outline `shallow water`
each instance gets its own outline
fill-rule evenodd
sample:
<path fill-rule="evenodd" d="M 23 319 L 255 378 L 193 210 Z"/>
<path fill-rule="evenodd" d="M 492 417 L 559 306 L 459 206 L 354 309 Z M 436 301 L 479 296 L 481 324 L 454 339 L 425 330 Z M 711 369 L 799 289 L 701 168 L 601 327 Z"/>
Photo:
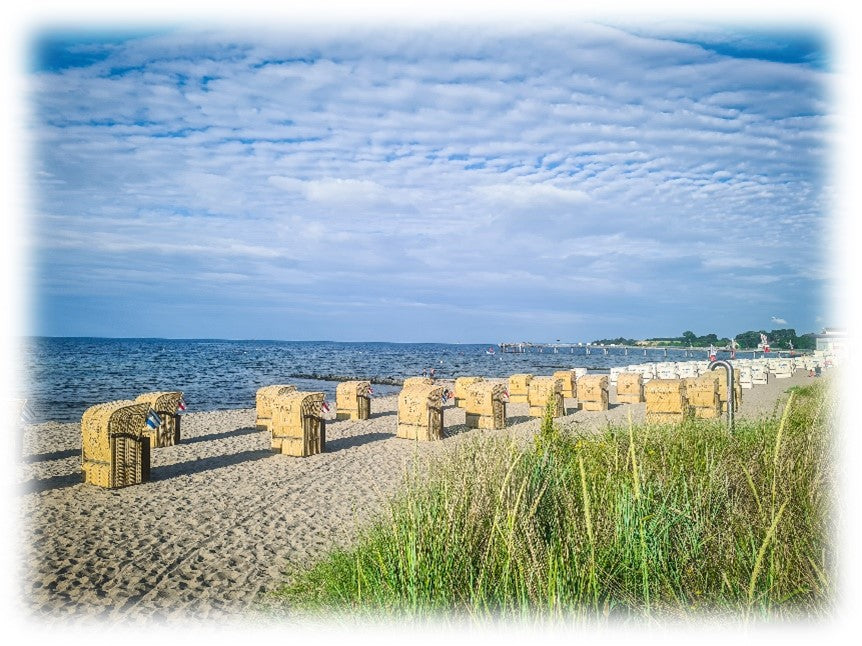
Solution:
<path fill-rule="evenodd" d="M 625 350 L 621 348 L 593 349 L 589 355 L 584 347 L 536 350 L 523 353 L 503 353 L 494 345 L 495 355 L 486 354 L 490 344 L 380 343 L 141 339 L 69 338 L 28 338 L 23 345 L 22 364 L 18 381 L 22 397 L 27 397 L 36 421 L 79 421 L 84 410 L 93 404 L 119 399 L 132 399 L 142 392 L 161 390 L 183 390 L 189 411 L 246 408 L 254 407 L 256 389 L 269 384 L 291 383 L 301 390 L 323 391 L 332 402 L 338 380 L 371 379 L 377 396 L 398 393 L 402 379 L 434 368 L 436 378 L 451 379 L 468 374 L 502 378 L 516 373 L 547 374 L 565 368 L 586 367 L 592 372 L 606 371 L 615 366 L 652 362 L 706 359 L 706 350 L 696 350 L 692 356 L 685 350 Z"/>

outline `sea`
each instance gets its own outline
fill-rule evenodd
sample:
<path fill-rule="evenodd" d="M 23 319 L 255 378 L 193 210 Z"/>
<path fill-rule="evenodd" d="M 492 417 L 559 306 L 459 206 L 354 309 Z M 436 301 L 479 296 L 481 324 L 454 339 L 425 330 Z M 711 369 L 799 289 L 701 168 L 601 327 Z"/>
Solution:
<path fill-rule="evenodd" d="M 256 390 L 265 385 L 289 383 L 301 390 L 325 392 L 327 400 L 334 403 L 336 385 L 341 381 L 355 379 L 371 380 L 375 397 L 398 393 L 404 378 L 434 371 L 435 378 L 452 379 L 461 376 L 507 377 L 515 373 L 550 374 L 557 370 L 585 367 L 590 373 L 608 373 L 611 367 L 651 362 L 707 360 L 707 350 L 626 349 L 622 347 L 528 347 L 526 352 L 504 352 L 493 343 L 475 344 L 184 339 L 29 337 L 23 341 L 17 384 L 19 397 L 27 399 L 35 423 L 48 421 L 79 422 L 84 411 L 94 404 L 121 399 L 133 399 L 143 392 L 173 390 L 183 391 L 188 412 L 254 408 Z M 729 354 L 721 351 L 718 358 L 729 358 Z"/>

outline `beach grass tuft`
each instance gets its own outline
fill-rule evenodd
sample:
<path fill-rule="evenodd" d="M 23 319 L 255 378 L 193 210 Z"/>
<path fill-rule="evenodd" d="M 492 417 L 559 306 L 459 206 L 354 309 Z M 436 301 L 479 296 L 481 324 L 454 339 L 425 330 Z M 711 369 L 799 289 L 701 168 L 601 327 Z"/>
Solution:
<path fill-rule="evenodd" d="M 293 573 L 277 594 L 278 603 L 298 611 L 420 618 L 442 614 L 473 619 L 556 619 L 599 620 L 711 616 L 756 619 L 824 616 L 828 613 L 833 545 L 829 509 L 832 477 L 831 434 L 835 419 L 829 391 L 822 385 L 793 389 L 782 412 L 754 421 L 738 420 L 732 433 L 718 420 L 691 420 L 681 425 L 632 424 L 584 434 L 557 425 L 549 410 L 532 442 L 520 443 L 498 437 L 467 442 L 429 467 L 415 469 L 385 517 L 363 531 L 353 548 L 334 552 L 308 570 Z"/>

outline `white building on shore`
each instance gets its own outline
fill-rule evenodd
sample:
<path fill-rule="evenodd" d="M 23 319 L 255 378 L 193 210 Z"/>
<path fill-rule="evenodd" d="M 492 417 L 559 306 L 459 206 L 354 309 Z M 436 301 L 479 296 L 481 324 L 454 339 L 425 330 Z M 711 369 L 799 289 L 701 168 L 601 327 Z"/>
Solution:
<path fill-rule="evenodd" d="M 841 352 L 846 348 L 847 337 L 846 333 L 843 329 L 835 328 L 824 328 L 821 334 L 816 335 L 816 350 L 827 352 Z"/>

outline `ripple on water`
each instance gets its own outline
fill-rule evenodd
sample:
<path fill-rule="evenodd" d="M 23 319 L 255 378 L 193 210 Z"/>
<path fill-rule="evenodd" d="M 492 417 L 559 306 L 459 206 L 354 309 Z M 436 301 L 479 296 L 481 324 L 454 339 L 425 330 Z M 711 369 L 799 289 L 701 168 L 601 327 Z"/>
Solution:
<path fill-rule="evenodd" d="M 93 404 L 118 399 L 131 399 L 143 392 L 157 390 L 183 390 L 190 411 L 254 407 L 256 389 L 273 383 L 291 383 L 301 390 L 323 391 L 331 402 L 338 382 L 349 379 L 370 379 L 378 396 L 397 393 L 404 378 L 421 374 L 434 367 L 436 377 L 446 379 L 469 375 L 503 377 L 520 372 L 545 375 L 560 369 L 583 367 L 593 370 L 608 370 L 614 366 L 655 361 L 678 361 L 690 358 L 681 351 L 624 354 L 622 348 L 609 348 L 608 354 L 598 353 L 586 354 L 585 348 L 563 349 L 558 353 L 542 352 L 485 354 L 489 344 L 420 344 L 191 340 L 60 338 L 32 338 L 24 345 L 21 395 L 28 398 L 37 423 L 49 420 L 78 422 L 84 410 Z"/>

